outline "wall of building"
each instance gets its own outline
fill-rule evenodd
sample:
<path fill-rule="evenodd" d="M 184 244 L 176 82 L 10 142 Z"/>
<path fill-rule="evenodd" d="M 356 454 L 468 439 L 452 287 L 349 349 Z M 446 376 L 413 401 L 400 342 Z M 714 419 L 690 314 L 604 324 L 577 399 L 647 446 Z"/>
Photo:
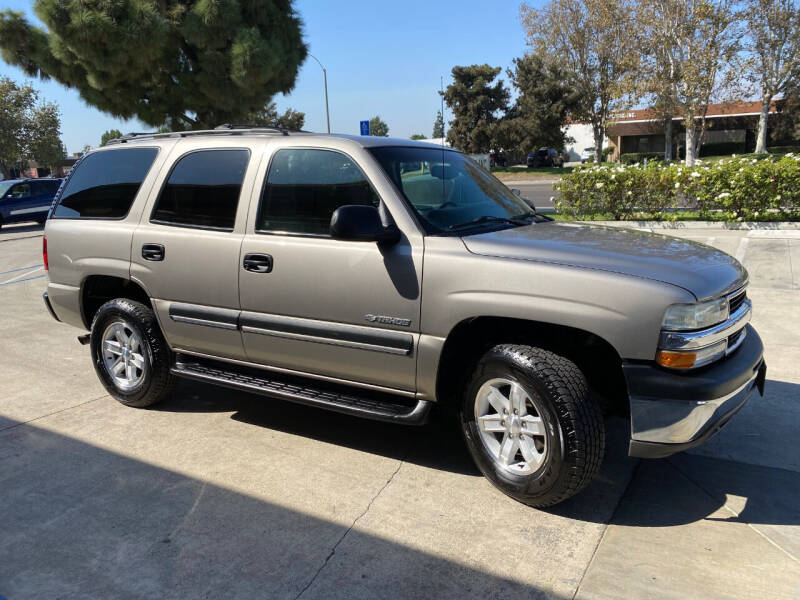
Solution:
<path fill-rule="evenodd" d="M 573 142 L 567 144 L 565 149 L 569 156 L 569 161 L 579 161 L 581 154 L 585 148 L 595 147 L 593 132 L 591 125 L 577 123 L 568 125 L 566 129 L 566 137 L 573 138 Z M 609 143 L 606 139 L 604 146 Z"/>

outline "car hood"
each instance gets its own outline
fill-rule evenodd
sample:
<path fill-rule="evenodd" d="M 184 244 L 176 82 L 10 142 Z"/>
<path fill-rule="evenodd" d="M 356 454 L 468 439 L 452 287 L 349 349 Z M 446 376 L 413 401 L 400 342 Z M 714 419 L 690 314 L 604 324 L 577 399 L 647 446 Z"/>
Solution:
<path fill-rule="evenodd" d="M 463 241 L 470 252 L 481 255 L 552 263 L 601 270 L 665 282 L 688 290 L 699 300 L 709 299 L 737 289 L 747 282 L 748 273 L 737 260 L 725 253 L 704 244 L 669 236 L 616 227 L 570 223 L 547 222 L 463 237 Z"/>

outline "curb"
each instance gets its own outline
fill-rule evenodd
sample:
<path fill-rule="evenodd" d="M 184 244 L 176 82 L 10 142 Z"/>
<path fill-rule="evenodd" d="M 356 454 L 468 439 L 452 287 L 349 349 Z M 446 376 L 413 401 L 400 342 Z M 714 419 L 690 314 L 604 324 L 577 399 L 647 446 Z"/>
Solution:
<path fill-rule="evenodd" d="M 674 222 L 666 221 L 579 221 L 580 223 L 633 228 L 671 230 L 694 229 L 709 229 L 744 230 L 756 232 L 783 231 L 797 231 L 800 235 L 800 222 L 745 222 L 679 221 Z"/>

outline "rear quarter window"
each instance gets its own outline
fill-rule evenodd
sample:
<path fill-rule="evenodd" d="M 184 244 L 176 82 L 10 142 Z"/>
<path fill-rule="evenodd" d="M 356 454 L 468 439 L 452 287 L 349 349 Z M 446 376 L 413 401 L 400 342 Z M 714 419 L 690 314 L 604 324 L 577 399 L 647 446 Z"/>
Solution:
<path fill-rule="evenodd" d="M 126 148 L 98 152 L 89 155 L 81 161 L 70 176 L 63 191 L 53 214 L 53 218 L 86 218 L 113 219 L 124 218 L 128 213 L 141 185 L 153 163 L 158 152 L 158 148 Z"/>

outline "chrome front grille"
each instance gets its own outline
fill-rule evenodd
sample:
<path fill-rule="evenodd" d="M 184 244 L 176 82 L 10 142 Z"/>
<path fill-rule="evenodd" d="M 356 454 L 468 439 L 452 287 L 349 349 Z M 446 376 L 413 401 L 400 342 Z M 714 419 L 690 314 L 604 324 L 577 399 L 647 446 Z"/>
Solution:
<path fill-rule="evenodd" d="M 732 315 L 739 309 L 746 299 L 747 297 L 745 287 L 735 292 L 728 297 L 729 307 L 730 307 L 729 312 Z"/>

